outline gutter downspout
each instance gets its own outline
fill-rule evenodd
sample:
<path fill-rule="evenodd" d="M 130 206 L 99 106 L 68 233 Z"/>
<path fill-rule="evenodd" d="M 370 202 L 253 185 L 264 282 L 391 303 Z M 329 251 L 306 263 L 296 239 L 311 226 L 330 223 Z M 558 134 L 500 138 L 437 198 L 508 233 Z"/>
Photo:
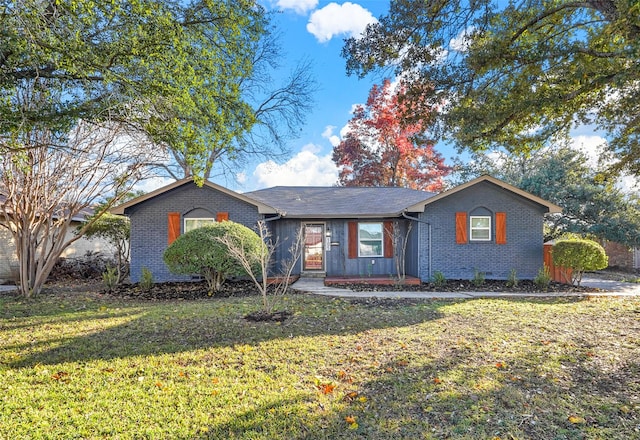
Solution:
<path fill-rule="evenodd" d="M 416 217 L 409 216 L 406 212 L 402 212 L 402 216 L 407 219 L 428 225 L 428 267 L 429 265 L 428 274 L 430 280 L 432 277 L 432 230 L 431 223 L 420 219 Z M 421 242 L 419 240 L 418 244 Z"/>

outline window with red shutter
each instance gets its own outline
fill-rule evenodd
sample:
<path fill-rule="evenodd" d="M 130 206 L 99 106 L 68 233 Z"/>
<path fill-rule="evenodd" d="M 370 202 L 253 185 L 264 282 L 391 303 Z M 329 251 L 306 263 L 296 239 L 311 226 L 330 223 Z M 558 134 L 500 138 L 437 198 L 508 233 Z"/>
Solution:
<path fill-rule="evenodd" d="M 467 244 L 467 212 L 456 212 L 455 218 L 456 240 L 456 244 Z"/>
<path fill-rule="evenodd" d="M 168 244 L 170 244 L 177 239 L 180 235 L 181 230 L 180 213 L 178 212 L 169 212 L 168 215 Z"/>
<path fill-rule="evenodd" d="M 495 216 L 496 238 L 496 244 L 507 244 L 506 229 L 506 212 L 496 212 Z"/>

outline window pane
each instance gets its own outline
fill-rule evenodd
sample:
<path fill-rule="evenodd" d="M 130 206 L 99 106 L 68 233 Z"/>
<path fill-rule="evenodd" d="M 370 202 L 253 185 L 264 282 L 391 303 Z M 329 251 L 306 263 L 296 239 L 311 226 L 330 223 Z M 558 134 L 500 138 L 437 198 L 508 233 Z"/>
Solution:
<path fill-rule="evenodd" d="M 185 233 L 197 228 L 215 223 L 215 219 L 185 219 Z"/>
<path fill-rule="evenodd" d="M 490 233 L 489 229 L 476 229 L 471 231 L 471 239 L 474 240 L 489 240 L 490 238 Z"/>
<path fill-rule="evenodd" d="M 359 251 L 360 251 L 359 255 L 362 257 L 377 256 L 382 256 L 382 241 L 377 241 L 365 240 L 360 242 L 360 247 Z"/>
<path fill-rule="evenodd" d="M 359 223 L 359 256 L 364 257 L 378 257 L 383 255 L 383 223 Z"/>
<path fill-rule="evenodd" d="M 472 217 L 471 222 L 471 227 L 474 228 L 489 228 L 490 224 L 490 219 L 487 217 Z"/>
<path fill-rule="evenodd" d="M 360 235 L 361 240 L 373 239 L 382 240 L 382 223 L 359 223 Z"/>

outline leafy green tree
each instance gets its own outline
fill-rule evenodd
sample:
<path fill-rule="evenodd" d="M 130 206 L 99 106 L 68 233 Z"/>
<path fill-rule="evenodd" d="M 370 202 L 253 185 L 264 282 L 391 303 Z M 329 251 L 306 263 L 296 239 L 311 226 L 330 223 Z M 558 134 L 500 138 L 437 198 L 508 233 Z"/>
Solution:
<path fill-rule="evenodd" d="M 571 269 L 571 283 L 579 286 L 585 271 L 590 271 L 603 269 L 607 267 L 608 261 L 605 251 L 600 244 L 591 240 L 579 239 L 570 239 L 566 240 L 560 240 L 556 242 L 552 249 L 552 256 L 554 265 L 562 267 L 565 269 Z"/>
<path fill-rule="evenodd" d="M 91 239 L 95 237 L 103 239 L 112 245 L 115 249 L 114 256 L 116 261 L 116 265 L 113 269 L 115 270 L 115 283 L 118 284 L 122 282 L 124 278 L 128 273 L 129 251 L 130 224 L 128 218 L 108 213 L 100 214 L 98 219 L 87 228 L 84 234 L 86 238 Z"/>
<path fill-rule="evenodd" d="M 417 105 L 423 102 L 430 108 L 443 108 L 435 124 L 440 134 L 453 139 L 459 147 L 480 151 L 499 146 L 511 151 L 528 152 L 567 136 L 576 122 L 594 124 L 608 133 L 609 146 L 617 160 L 616 167 L 640 175 L 640 90 L 637 86 L 640 76 L 640 3 L 636 1 L 601 0 L 571 1 L 539 0 L 494 1 L 438 0 L 430 1 L 392 0 L 388 14 L 368 26 L 362 37 L 347 39 L 343 50 L 348 72 L 363 75 L 380 68 L 393 69 L 410 83 L 408 98 Z"/>
<path fill-rule="evenodd" d="M 476 153 L 467 164 L 458 164 L 457 178 L 460 183 L 483 174 L 490 174 L 533 194 L 550 201 L 562 207 L 564 212 L 546 217 L 546 239 L 555 239 L 568 232 L 592 236 L 633 246 L 640 246 L 640 210 L 637 195 L 624 193 L 617 185 L 618 181 L 614 178 L 605 179 L 582 152 L 569 148 L 558 149 L 544 149 L 528 155 L 509 154 L 504 152 Z"/>
<path fill-rule="evenodd" d="M 256 113 L 242 95 L 241 83 L 252 74 L 252 61 L 256 46 L 265 33 L 268 22 L 263 9 L 254 0 L 196 0 L 189 2 L 174 0 L 118 0 L 103 2 L 88 0 L 5 0 L 0 3 L 0 151 L 23 150 L 35 147 L 36 138 L 27 136 L 35 129 L 49 133 L 51 147 L 64 148 L 70 131 L 81 120 L 87 123 L 125 122 L 130 134 L 135 133 L 156 145 L 180 153 L 190 174 L 201 178 L 214 149 L 218 151 L 251 128 L 256 123 Z M 28 100 L 26 106 L 24 95 L 32 95 L 35 90 L 39 101 Z M 228 148 L 219 154 L 233 155 L 235 151 Z"/>
<path fill-rule="evenodd" d="M 197 274 L 201 275 L 205 278 L 210 293 L 217 292 L 228 276 L 246 275 L 247 271 L 236 259 L 231 256 L 228 245 L 224 243 L 223 238 L 242 250 L 247 255 L 261 254 L 264 245 L 260 238 L 255 232 L 243 225 L 229 221 L 223 221 L 192 230 L 178 237 L 165 251 L 163 257 L 164 262 L 172 273 L 188 275 Z"/>

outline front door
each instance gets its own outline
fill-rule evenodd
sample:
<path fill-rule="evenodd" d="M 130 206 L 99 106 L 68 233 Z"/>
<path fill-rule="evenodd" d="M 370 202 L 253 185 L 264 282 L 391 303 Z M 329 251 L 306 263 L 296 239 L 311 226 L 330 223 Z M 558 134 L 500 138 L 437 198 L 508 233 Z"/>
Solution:
<path fill-rule="evenodd" d="M 324 271 L 324 224 L 309 223 L 304 225 L 304 251 L 303 270 L 308 271 Z"/>

